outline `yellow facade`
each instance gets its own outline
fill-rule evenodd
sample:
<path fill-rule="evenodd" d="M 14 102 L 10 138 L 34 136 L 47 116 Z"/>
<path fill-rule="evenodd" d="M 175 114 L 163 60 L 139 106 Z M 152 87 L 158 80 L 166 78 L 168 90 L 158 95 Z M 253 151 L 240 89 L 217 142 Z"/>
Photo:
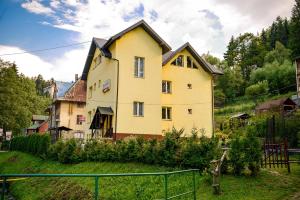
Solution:
<path fill-rule="evenodd" d="M 84 134 L 85 129 L 84 125 L 86 124 L 83 121 L 82 124 L 77 124 L 77 115 L 80 115 L 85 116 L 85 105 L 82 103 L 73 102 L 65 101 L 59 101 L 61 102 L 57 103 L 56 114 L 58 122 L 57 123 L 57 127 L 62 126 L 68 127 L 69 128 L 73 130 L 69 131 L 63 131 L 62 136 L 63 139 L 68 139 L 73 138 L 75 137 L 74 133 L 80 133 Z"/>
<path fill-rule="evenodd" d="M 178 53 L 167 63 L 163 67 L 162 62 L 163 50 L 159 43 L 142 27 L 137 27 L 118 38 L 110 46 L 111 58 L 107 57 L 97 47 L 87 74 L 87 88 L 86 111 L 87 120 L 85 125 L 86 133 L 91 134 L 92 132 L 90 128 L 94 114 L 98 107 L 109 107 L 113 110 L 112 123 L 113 132 L 117 134 L 150 135 L 162 135 L 173 127 L 177 129 L 184 128 L 187 137 L 193 128 L 202 129 L 207 136 L 211 136 L 213 129 L 213 78 L 212 74 L 204 70 L 203 66 L 194 59 L 192 55 L 185 49 Z M 140 78 L 134 76 L 135 57 L 140 57 L 144 59 L 144 76 Z M 133 102 L 143 102 L 144 106 L 143 116 L 135 116 L 133 113 Z M 172 91 L 170 94 L 162 94 L 162 80 L 171 81 Z M 171 107 L 171 120 L 162 120 L 162 107 Z M 179 55 L 184 55 L 184 67 L 173 66 L 171 63 Z M 190 56 L 199 67 L 199 69 L 187 68 L 186 61 L 187 56 Z M 106 80 L 110 80 L 110 90 L 103 93 L 103 85 Z M 101 54 L 101 63 L 96 66 L 95 59 Z M 192 85 L 191 89 L 188 88 L 188 84 Z"/>
<path fill-rule="evenodd" d="M 191 133 L 192 128 L 196 128 L 205 131 L 206 135 L 211 136 L 213 127 L 212 116 L 213 118 L 212 107 L 213 104 L 212 99 L 212 75 L 205 71 L 202 66 L 197 68 L 199 69 L 187 68 L 187 56 L 190 56 L 199 67 L 201 63 L 197 63 L 190 53 L 185 48 L 183 51 L 176 54 L 172 60 L 162 67 L 162 80 L 171 81 L 171 94 L 161 94 L 162 106 L 171 107 L 171 120 L 161 120 L 162 132 L 167 131 L 174 126 L 177 129 L 184 128 L 186 136 Z M 183 67 L 172 65 L 171 63 L 178 55 L 183 55 L 184 66 Z M 188 84 L 192 84 L 189 90 Z M 191 113 L 189 113 L 189 109 L 191 109 Z"/>

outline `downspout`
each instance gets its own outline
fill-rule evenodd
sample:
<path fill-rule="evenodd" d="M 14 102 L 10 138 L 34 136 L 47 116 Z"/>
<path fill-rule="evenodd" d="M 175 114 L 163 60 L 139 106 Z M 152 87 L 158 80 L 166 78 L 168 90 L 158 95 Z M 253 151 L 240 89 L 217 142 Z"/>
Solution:
<path fill-rule="evenodd" d="M 213 74 L 212 76 L 211 85 L 212 99 L 212 137 L 213 139 L 215 135 L 214 133 L 215 129 L 214 116 L 214 80 L 215 76 Z"/>
<path fill-rule="evenodd" d="M 117 61 L 117 79 L 116 94 L 116 103 L 115 110 L 116 114 L 115 119 L 115 129 L 114 140 L 116 140 L 117 136 L 117 124 L 118 108 L 118 101 L 119 85 L 119 60 L 115 58 L 113 58 L 111 59 Z"/>

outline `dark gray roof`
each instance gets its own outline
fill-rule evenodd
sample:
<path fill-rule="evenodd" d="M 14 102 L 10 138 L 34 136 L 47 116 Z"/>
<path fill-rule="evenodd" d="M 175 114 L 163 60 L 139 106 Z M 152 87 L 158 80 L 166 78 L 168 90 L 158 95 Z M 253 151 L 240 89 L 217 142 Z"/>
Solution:
<path fill-rule="evenodd" d="M 97 110 L 101 113 L 99 114 L 106 115 L 113 115 L 113 111 L 111 107 L 97 107 Z"/>
<path fill-rule="evenodd" d="M 185 49 L 187 49 L 197 61 L 197 62 L 201 64 L 206 71 L 212 74 L 216 74 L 221 75 L 223 74 L 223 72 L 215 67 L 206 62 L 194 49 L 191 45 L 187 42 L 176 50 L 175 51 L 167 52 L 167 53 L 163 55 L 163 66 L 169 62 L 175 55 Z"/>

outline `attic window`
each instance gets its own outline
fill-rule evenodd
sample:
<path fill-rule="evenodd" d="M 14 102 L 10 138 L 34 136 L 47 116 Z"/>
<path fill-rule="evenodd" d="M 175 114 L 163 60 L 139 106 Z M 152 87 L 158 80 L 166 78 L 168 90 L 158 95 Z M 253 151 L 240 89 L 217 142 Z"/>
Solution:
<path fill-rule="evenodd" d="M 179 55 L 171 64 L 177 66 L 183 67 L 184 66 L 183 61 L 183 55 Z"/>
<path fill-rule="evenodd" d="M 95 67 L 99 65 L 101 62 L 101 55 L 99 55 L 94 59 L 95 65 Z"/>
<path fill-rule="evenodd" d="M 192 89 L 192 84 L 190 83 L 188 84 L 187 85 L 188 89 Z"/>
<path fill-rule="evenodd" d="M 188 109 L 188 114 L 192 114 L 192 109 Z"/>
<path fill-rule="evenodd" d="M 190 56 L 187 56 L 187 67 L 190 68 L 198 69 L 197 63 L 196 65 L 195 63 Z"/>

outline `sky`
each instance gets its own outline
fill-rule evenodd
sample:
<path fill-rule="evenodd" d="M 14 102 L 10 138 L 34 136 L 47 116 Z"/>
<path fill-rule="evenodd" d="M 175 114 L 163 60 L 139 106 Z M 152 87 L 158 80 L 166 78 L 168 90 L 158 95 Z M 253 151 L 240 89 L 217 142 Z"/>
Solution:
<path fill-rule="evenodd" d="M 246 32 L 258 33 L 264 28 L 270 26 L 277 16 L 289 18 L 295 0 L 200 0 L 98 0 L 0 0 L 0 59 L 16 62 L 20 72 L 30 77 L 42 74 L 45 79 L 55 78 L 55 80 L 68 81 L 74 80 L 75 73 L 81 75 L 92 38 L 97 37 L 107 39 L 143 18 L 174 50 L 186 42 L 190 42 L 200 55 L 208 52 L 213 55 L 222 58 L 230 38 Z M 34 50 L 53 48 L 59 46 L 68 46 L 63 48 L 34 52 Z M 24 52 L 32 51 L 26 54 L 2 55 L 7 54 Z"/>

